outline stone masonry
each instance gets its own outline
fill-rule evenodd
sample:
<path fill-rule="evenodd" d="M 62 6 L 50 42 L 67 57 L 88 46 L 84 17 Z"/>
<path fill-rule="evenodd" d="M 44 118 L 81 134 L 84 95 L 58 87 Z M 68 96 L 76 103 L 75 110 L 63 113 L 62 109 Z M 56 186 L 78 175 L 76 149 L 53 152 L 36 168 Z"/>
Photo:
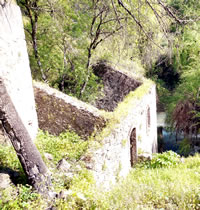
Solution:
<path fill-rule="evenodd" d="M 129 76 L 124 73 L 121 72 L 114 69 L 104 61 L 99 61 L 97 64 L 93 65 L 93 71 L 95 75 L 96 75 L 102 80 L 104 88 L 103 93 L 104 93 L 103 97 L 98 98 L 96 101 L 95 105 L 98 109 L 102 109 L 106 111 L 112 111 L 117 107 L 118 103 L 123 101 L 124 97 L 129 94 L 130 91 L 133 91 L 142 84 L 140 82 Z"/>
<path fill-rule="evenodd" d="M 112 184 L 115 184 L 119 177 L 126 176 L 130 169 L 140 157 L 147 157 L 151 158 L 152 153 L 157 152 L 157 136 L 156 113 L 156 90 L 154 82 L 144 79 L 138 81 L 131 77 L 121 72 L 116 71 L 105 63 L 103 69 L 95 70 L 101 72 L 99 78 L 103 80 L 104 88 L 104 96 L 96 102 L 96 106 L 107 111 L 102 111 L 92 106 L 60 92 L 43 84 L 35 82 L 34 85 L 36 104 L 39 121 L 39 127 L 44 130 L 56 135 L 68 129 L 74 131 L 86 139 L 93 133 L 94 145 L 90 147 L 88 153 L 81 159 L 86 162 L 86 167 L 92 171 L 98 186 L 109 189 Z M 102 68 L 101 64 L 97 68 Z"/>
<path fill-rule="evenodd" d="M 98 186 L 102 186 L 104 188 L 109 189 L 111 185 L 116 183 L 117 178 L 126 176 L 130 169 L 139 158 L 151 158 L 152 154 L 153 153 L 157 152 L 157 137 L 156 114 L 156 91 L 155 86 L 152 82 L 146 81 L 139 88 L 129 94 L 130 96 L 119 105 L 112 114 L 111 123 L 102 133 L 107 133 L 100 136 L 101 141 L 99 149 L 92 150 L 88 153 L 93 155 L 89 158 L 84 158 L 90 160 L 88 164 L 89 168 L 92 168 L 94 176 Z"/>
<path fill-rule="evenodd" d="M 51 134 L 55 135 L 59 135 L 59 134 L 68 130 L 74 131 L 85 139 L 86 139 L 96 131 L 101 130 L 105 126 L 106 120 L 101 116 L 100 111 L 96 108 L 80 101 L 73 97 L 71 97 L 55 89 L 51 88 L 47 85 L 38 82 L 34 82 L 34 86 L 35 98 L 36 103 L 39 125 L 40 129 L 47 131 Z"/>

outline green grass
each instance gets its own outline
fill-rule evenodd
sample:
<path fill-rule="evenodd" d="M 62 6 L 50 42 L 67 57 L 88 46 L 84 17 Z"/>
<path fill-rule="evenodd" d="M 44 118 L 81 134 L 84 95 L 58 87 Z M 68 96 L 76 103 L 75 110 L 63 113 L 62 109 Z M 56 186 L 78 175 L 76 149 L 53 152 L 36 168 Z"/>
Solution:
<path fill-rule="evenodd" d="M 129 174 L 124 180 L 120 180 L 119 183 L 108 192 L 100 192 L 95 186 L 92 174 L 85 168 L 75 174 L 75 176 L 69 181 L 67 177 L 62 174 L 55 169 L 57 161 L 64 157 L 68 156 L 71 160 L 74 159 L 78 162 L 80 158 L 85 152 L 88 146 L 86 142 L 80 139 L 76 134 L 67 132 L 59 137 L 54 137 L 48 134 L 40 132 L 37 143 L 38 148 L 43 155 L 46 151 L 53 155 L 53 161 L 44 160 L 52 168 L 53 186 L 59 193 L 62 189 L 69 194 L 63 199 L 56 199 L 52 201 L 45 200 L 31 189 L 31 187 L 25 184 L 16 186 L 12 186 L 4 190 L 0 191 L 0 209 L 46 209 L 47 207 L 54 206 L 58 209 L 143 209 L 179 209 L 181 210 L 200 209 L 200 155 L 198 154 L 193 157 L 181 158 L 177 154 L 170 151 L 162 154 L 156 154 L 151 161 L 139 163 L 131 170 Z M 0 161 L 1 167 L 8 167 L 14 170 L 21 171 L 21 167 L 11 146 L 0 146 Z"/>
<path fill-rule="evenodd" d="M 127 178 L 112 192 L 108 201 L 109 205 L 112 206 L 112 209 L 119 209 L 123 207 L 125 209 L 200 209 L 200 167 L 191 169 L 189 164 L 189 168 L 180 164 L 181 165 L 171 168 L 147 169 L 139 168 L 133 169 Z M 191 161 L 197 159 L 195 158 L 191 158 Z M 198 163 L 200 160 L 198 156 Z"/>
<path fill-rule="evenodd" d="M 82 140 L 80 136 L 73 132 L 68 132 L 70 131 L 61 134 L 57 137 L 44 132 L 40 131 L 37 137 L 36 144 L 37 147 L 43 156 L 44 153 L 50 153 L 53 157 L 53 161 L 56 163 L 63 158 L 67 158 L 73 160 L 78 160 L 86 151 L 88 147 L 88 141 L 86 141 Z"/>

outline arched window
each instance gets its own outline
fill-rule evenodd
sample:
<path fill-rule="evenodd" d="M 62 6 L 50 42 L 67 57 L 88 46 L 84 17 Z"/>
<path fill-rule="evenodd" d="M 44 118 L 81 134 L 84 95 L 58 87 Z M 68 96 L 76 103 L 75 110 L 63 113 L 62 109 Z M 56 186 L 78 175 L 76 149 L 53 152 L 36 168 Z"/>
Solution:
<path fill-rule="evenodd" d="M 132 166 L 136 163 L 137 159 L 137 147 L 136 132 L 136 128 L 133 128 L 131 132 L 130 139 L 130 158 L 131 166 Z"/>

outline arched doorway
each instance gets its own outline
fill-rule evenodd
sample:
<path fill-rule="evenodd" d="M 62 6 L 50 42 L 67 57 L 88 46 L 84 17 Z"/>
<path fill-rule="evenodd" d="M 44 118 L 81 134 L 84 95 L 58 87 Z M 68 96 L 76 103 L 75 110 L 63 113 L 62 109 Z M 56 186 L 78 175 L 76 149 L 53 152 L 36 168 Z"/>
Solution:
<path fill-rule="evenodd" d="M 137 159 L 137 148 L 136 133 L 136 128 L 133 128 L 131 132 L 130 139 L 130 156 L 131 166 L 132 166 L 136 163 Z"/>

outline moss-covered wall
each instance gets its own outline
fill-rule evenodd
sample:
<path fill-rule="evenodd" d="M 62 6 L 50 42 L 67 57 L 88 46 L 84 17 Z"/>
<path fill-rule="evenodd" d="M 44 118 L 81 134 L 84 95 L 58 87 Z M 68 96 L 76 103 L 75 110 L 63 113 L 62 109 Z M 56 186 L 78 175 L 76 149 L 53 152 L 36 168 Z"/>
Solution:
<path fill-rule="evenodd" d="M 97 142 L 99 142 L 99 148 L 91 148 L 89 153 L 91 156 L 89 167 L 92 168 L 95 178 L 97 182 L 98 186 L 103 186 L 104 188 L 108 188 L 117 181 L 119 177 L 127 175 L 127 174 L 131 168 L 131 134 L 134 129 L 136 130 L 136 143 L 135 147 L 136 151 L 135 157 L 142 156 L 150 156 L 157 151 L 156 110 L 156 92 L 155 85 L 152 81 L 144 80 L 144 83 L 134 91 L 129 93 L 127 97 L 118 106 L 113 113 L 107 113 L 110 119 L 107 125 L 103 130 L 96 138 Z"/>
<path fill-rule="evenodd" d="M 98 110 L 76 99 L 66 95 L 56 90 L 38 83 L 34 83 L 34 88 L 36 105 L 37 115 L 38 113 L 39 128 L 43 130 L 47 131 L 51 134 L 58 135 L 62 132 L 66 131 L 67 129 L 75 131 L 76 133 L 85 138 L 89 137 L 91 135 L 96 131 L 101 130 L 105 125 L 105 119 L 100 115 Z"/>

